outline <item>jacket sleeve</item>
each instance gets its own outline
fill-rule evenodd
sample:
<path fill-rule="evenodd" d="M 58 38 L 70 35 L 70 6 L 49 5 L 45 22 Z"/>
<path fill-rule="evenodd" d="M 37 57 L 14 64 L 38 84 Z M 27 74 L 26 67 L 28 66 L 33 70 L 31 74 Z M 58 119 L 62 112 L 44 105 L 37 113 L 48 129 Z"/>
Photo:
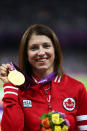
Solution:
<path fill-rule="evenodd" d="M 7 83 L 3 85 L 4 89 L 4 96 L 2 100 L 3 100 L 3 113 L 1 123 L 1 127 L 2 131 L 23 131 L 24 125 L 24 115 L 22 109 L 18 100 L 18 90 L 20 90 L 16 87 L 14 87 L 11 83 Z"/>
<path fill-rule="evenodd" d="M 86 89 L 83 85 L 82 83 L 81 88 L 81 89 L 79 93 L 79 98 L 78 102 L 79 100 L 78 107 L 78 111 L 76 119 L 77 119 L 78 130 L 80 131 L 84 131 L 82 130 L 87 131 L 87 94 Z"/>

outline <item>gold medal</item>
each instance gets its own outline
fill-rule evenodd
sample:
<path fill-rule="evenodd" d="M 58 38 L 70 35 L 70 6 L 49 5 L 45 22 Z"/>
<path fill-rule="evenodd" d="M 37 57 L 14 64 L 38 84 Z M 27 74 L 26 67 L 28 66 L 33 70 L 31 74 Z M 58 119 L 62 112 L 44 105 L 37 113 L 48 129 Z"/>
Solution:
<path fill-rule="evenodd" d="M 20 72 L 16 70 L 11 70 L 13 71 L 9 71 L 8 78 L 9 81 L 13 84 L 17 86 L 19 86 L 23 84 L 24 84 L 25 80 L 25 79 L 24 75 Z"/>
<path fill-rule="evenodd" d="M 16 86 L 20 86 L 20 85 L 24 84 L 25 80 L 25 78 L 23 74 L 14 68 L 13 70 L 9 71 L 8 78 L 8 79 L 12 84 Z"/>

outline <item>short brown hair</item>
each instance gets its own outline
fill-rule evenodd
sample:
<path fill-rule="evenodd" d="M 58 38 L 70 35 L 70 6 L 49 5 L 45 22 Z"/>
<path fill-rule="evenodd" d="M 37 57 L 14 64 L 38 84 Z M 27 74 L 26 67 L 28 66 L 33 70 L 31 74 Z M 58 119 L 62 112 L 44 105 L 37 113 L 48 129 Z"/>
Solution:
<path fill-rule="evenodd" d="M 59 75 L 63 75 L 62 60 L 62 52 L 61 50 L 59 41 L 56 35 L 52 29 L 51 29 L 47 26 L 40 24 L 34 24 L 36 25 L 31 25 L 24 33 L 21 40 L 19 54 L 19 66 L 25 73 L 29 75 L 32 71 L 32 68 L 28 60 L 27 51 L 27 49 L 28 43 L 30 39 L 33 34 L 38 35 L 44 35 L 48 37 L 52 42 L 55 52 L 54 68 L 54 72 L 55 70 Z"/>

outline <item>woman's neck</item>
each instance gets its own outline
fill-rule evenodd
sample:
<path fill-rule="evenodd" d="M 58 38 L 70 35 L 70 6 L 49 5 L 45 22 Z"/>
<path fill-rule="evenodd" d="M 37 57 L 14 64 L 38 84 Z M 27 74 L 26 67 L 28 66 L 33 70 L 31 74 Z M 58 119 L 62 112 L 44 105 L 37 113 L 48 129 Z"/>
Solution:
<path fill-rule="evenodd" d="M 53 72 L 53 70 L 52 70 L 48 71 L 50 70 L 44 71 L 45 70 L 41 71 L 42 70 L 38 71 L 40 70 L 36 71 L 38 70 L 33 70 L 33 72 L 37 77 L 38 75 L 38 77 L 40 80 L 44 78 Z"/>

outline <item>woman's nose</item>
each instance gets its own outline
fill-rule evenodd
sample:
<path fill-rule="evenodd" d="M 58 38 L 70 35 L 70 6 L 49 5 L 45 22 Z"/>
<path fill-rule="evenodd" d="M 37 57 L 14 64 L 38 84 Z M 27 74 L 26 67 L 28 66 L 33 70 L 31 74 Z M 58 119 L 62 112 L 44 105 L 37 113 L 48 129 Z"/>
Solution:
<path fill-rule="evenodd" d="M 45 54 L 45 52 L 43 48 L 40 48 L 38 52 L 38 55 L 42 55 L 41 56 Z"/>

